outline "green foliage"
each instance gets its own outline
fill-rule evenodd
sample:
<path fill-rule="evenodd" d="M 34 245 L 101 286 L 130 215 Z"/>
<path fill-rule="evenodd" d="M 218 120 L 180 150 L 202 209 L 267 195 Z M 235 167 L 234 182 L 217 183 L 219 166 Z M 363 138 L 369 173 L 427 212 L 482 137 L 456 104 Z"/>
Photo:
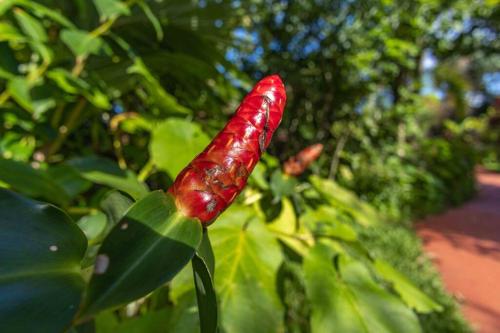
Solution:
<path fill-rule="evenodd" d="M 390 281 L 393 285 L 393 287 L 409 306 L 420 313 L 429 313 L 435 311 L 442 311 L 442 307 L 416 288 L 413 285 L 406 277 L 396 270 L 389 264 L 380 259 L 376 259 L 374 266 L 377 271 L 385 280 Z"/>
<path fill-rule="evenodd" d="M 311 324 L 312 332 L 324 333 L 333 331 L 350 332 L 421 332 L 416 315 L 395 297 L 377 285 L 366 268 L 362 263 L 347 258 L 335 250 L 335 246 L 329 247 L 327 243 L 318 243 L 310 252 L 305 260 L 304 265 L 307 292 L 312 304 L 312 313 Z M 332 313 L 331 309 L 336 309 Z"/>
<path fill-rule="evenodd" d="M 121 305 L 146 295 L 176 275 L 192 258 L 201 240 L 201 226 L 199 222 L 182 216 L 177 212 L 172 198 L 160 192 L 153 192 L 132 206 L 121 220 L 111 231 L 99 249 L 92 277 L 90 281 L 81 315 L 86 316 L 93 314 L 100 310 Z"/>
<path fill-rule="evenodd" d="M 197 252 L 192 260 L 193 276 L 196 292 L 199 316 L 200 320 L 200 331 L 203 333 L 216 333 L 218 329 L 218 306 L 213 283 L 213 276 L 215 268 L 214 256 L 208 235 L 209 234 L 205 231 Z"/>
<path fill-rule="evenodd" d="M 399 222 L 457 205 L 474 193 L 473 168 L 477 157 L 470 145 L 480 146 L 481 160 L 498 165 L 498 140 L 493 113 L 480 127 L 469 115 L 464 92 L 481 84 L 454 70 L 461 57 L 470 56 L 473 71 L 478 78 L 492 67 L 482 60 L 498 46 L 494 24 L 497 11 L 494 2 L 450 1 L 314 1 L 240 1 L 0 0 L 0 229 L 0 332 L 32 331 L 51 332 L 64 330 L 105 332 L 199 332 L 246 332 L 468 332 L 454 300 L 446 293 L 412 232 L 386 219 Z M 254 78 L 278 71 L 286 83 L 289 97 L 285 118 L 269 150 L 282 160 L 303 147 L 304 142 L 322 141 L 326 150 L 312 171 L 296 179 L 282 173 L 279 159 L 266 154 L 253 173 L 246 190 L 207 232 L 195 220 L 179 218 L 171 198 L 162 193 L 190 159 L 203 150 L 211 135 L 218 131 Z M 432 50 L 443 64 L 436 77 L 453 109 L 451 122 L 435 99 L 420 96 L 423 51 Z M 61 209 L 34 201 L 21 195 L 59 205 Z M 478 143 L 477 133 L 486 144 Z"/>
<path fill-rule="evenodd" d="M 155 165 L 160 169 L 167 171 L 169 175 L 173 178 L 198 154 L 200 153 L 209 142 L 209 137 L 203 132 L 199 126 L 187 121 L 176 119 L 171 119 L 162 123 L 156 127 L 152 134 L 152 138 L 150 146 L 151 156 Z"/>
<path fill-rule="evenodd" d="M 103 158 L 95 157 L 86 157 L 84 158 L 77 158 L 68 161 L 68 165 L 72 167 L 82 178 L 97 184 L 108 186 L 122 191 L 128 194 L 135 199 L 139 199 L 147 194 L 147 187 L 139 181 L 133 172 L 129 170 L 122 170 L 112 161 Z"/>
<path fill-rule="evenodd" d="M 33 331 L 36 324 L 36 331 L 43 332 L 61 331 L 69 325 L 78 309 L 85 285 L 80 273 L 80 263 L 87 247 L 85 236 L 64 212 L 52 206 L 28 199 L 7 190 L 0 189 L 0 260 L 2 264 L 0 270 L 0 327 L 3 332 L 23 332 Z"/>
<path fill-rule="evenodd" d="M 16 190 L 27 195 L 37 198 L 44 198 L 55 203 L 65 205 L 68 200 L 65 190 L 45 173 L 30 166 L 24 163 L 0 158 L 0 180 Z"/>
<path fill-rule="evenodd" d="M 360 236 L 363 243 L 370 249 L 372 254 L 388 262 L 402 273 L 424 293 L 432 296 L 433 300 L 443 308 L 442 311 L 428 313 L 424 312 L 419 314 L 419 318 L 424 332 L 447 332 L 470 333 L 471 329 L 460 313 L 459 307 L 455 299 L 446 292 L 442 282 L 435 268 L 429 258 L 423 254 L 421 242 L 414 233 L 405 227 L 391 224 L 375 228 L 368 228 L 361 231 Z"/>
<path fill-rule="evenodd" d="M 367 106 L 362 117 L 363 122 L 351 132 L 346 148 L 354 147 L 355 152 L 344 152 L 341 156 L 341 164 L 337 177 L 340 184 L 352 189 L 374 205 L 386 216 L 395 221 L 407 220 L 440 211 L 450 205 L 457 205 L 471 197 L 475 193 L 474 168 L 477 158 L 476 153 L 465 136 L 457 132 L 445 132 L 446 137 L 427 137 L 432 125 L 432 110 L 427 110 L 425 104 L 430 102 L 425 98 L 411 94 L 412 100 L 404 105 L 385 112 L 375 107 Z M 456 182 L 459 177 L 462 181 Z"/>
<path fill-rule="evenodd" d="M 278 243 L 273 235 L 255 215 L 253 210 L 239 206 L 234 206 L 224 213 L 210 231 L 215 257 L 215 283 L 220 304 L 221 318 L 221 327 L 228 332 L 248 332 L 265 331 L 276 332 L 281 330 L 282 325 L 282 307 L 277 296 L 275 282 L 276 273 L 283 259 Z"/>
<path fill-rule="evenodd" d="M 89 54 L 98 54 L 101 48 L 103 43 L 102 39 L 95 37 L 83 30 L 63 30 L 61 33 L 61 39 L 68 47 L 72 51 L 75 56 L 85 56 Z"/>

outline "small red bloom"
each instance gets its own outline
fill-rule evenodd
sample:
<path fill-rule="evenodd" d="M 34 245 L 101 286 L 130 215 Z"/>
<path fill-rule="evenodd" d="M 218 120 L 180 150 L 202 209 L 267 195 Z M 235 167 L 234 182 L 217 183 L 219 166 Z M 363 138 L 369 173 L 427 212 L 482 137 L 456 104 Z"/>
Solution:
<path fill-rule="evenodd" d="M 208 146 L 184 169 L 180 173 L 168 191 L 174 196 L 177 208 L 187 216 L 199 218 L 204 225 L 208 225 L 229 206 L 245 186 L 249 175 L 252 171 L 270 142 L 273 134 L 281 120 L 286 101 L 286 94 L 284 85 L 278 75 L 271 75 L 258 82 L 250 93 L 246 96 L 234 115 Z"/>
<path fill-rule="evenodd" d="M 297 155 L 293 156 L 286 161 L 284 165 L 284 173 L 288 175 L 295 176 L 301 175 L 321 154 L 323 149 L 323 144 L 319 143 L 307 147 L 298 153 Z"/>

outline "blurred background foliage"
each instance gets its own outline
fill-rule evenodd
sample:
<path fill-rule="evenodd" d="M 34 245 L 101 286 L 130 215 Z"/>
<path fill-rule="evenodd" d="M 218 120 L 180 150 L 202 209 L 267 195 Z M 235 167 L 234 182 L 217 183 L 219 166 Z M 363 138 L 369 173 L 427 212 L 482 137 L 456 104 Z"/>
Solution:
<path fill-rule="evenodd" d="M 284 118 L 264 161 L 254 171 L 249 186 L 236 207 L 222 216 L 212 230 L 216 259 L 240 245 L 223 243 L 246 229 L 249 240 L 243 248 L 261 263 L 237 263 L 238 258 L 227 258 L 216 267 L 216 283 L 222 315 L 221 324 L 226 332 L 329 332 L 342 318 L 332 322 L 328 317 L 329 305 L 319 296 L 317 281 L 335 284 L 332 274 L 345 272 L 345 286 L 329 295 L 345 313 L 353 313 L 346 301 L 347 293 L 366 305 L 361 321 L 381 323 L 384 332 L 398 332 L 401 322 L 383 322 L 384 313 L 373 309 L 395 309 L 414 322 L 414 331 L 437 332 L 469 332 L 453 298 L 446 294 L 407 222 L 461 203 L 475 193 L 474 168 L 477 163 L 500 171 L 500 65 L 498 33 L 500 10 L 498 0 L 336 1 L 284 1 L 78 0 L 1 0 L 0 9 L 0 186 L 61 206 L 85 232 L 92 250 L 87 253 L 89 263 L 112 224 L 109 207 L 119 203 L 126 207 L 152 189 L 166 189 L 185 164 L 210 141 L 254 82 L 271 72 L 280 74 L 287 86 L 288 102 Z M 143 301 L 98 316 L 93 324 L 98 332 L 189 332 L 198 330 L 193 288 L 181 276 Z M 282 175 L 279 163 L 311 143 L 322 142 L 326 150 L 307 174 L 297 179 Z M 406 296 L 396 300 L 399 273 L 433 299 L 417 304 Z M 378 304 L 374 304 L 348 288 L 360 285 L 374 289 Z M 247 230 L 245 214 L 260 219 Z M 116 189 L 126 196 L 116 201 L 108 189 Z M 245 284 L 241 294 L 230 293 L 232 286 Z M 321 193 L 322 182 L 328 183 L 333 193 Z M 392 266 L 377 265 L 377 255 Z M 362 323 L 343 331 L 359 332 Z M 224 281 L 226 274 L 236 281 Z"/>

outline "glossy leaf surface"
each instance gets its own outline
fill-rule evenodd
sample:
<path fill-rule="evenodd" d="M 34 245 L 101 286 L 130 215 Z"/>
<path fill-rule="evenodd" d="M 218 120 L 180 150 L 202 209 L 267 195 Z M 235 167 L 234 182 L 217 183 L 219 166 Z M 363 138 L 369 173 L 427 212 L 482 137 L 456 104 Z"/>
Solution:
<path fill-rule="evenodd" d="M 312 306 L 311 328 L 313 333 L 344 332 L 359 333 L 420 333 L 421 329 L 416 315 L 396 297 L 380 287 L 373 279 L 370 273 L 362 263 L 337 253 L 329 246 L 319 242 L 310 252 L 306 258 L 304 264 L 307 294 Z"/>
<path fill-rule="evenodd" d="M 84 283 L 80 273 L 80 264 L 87 246 L 86 238 L 73 221 L 63 212 L 54 206 L 31 200 L 9 191 L 0 188 L 0 331 L 5 333 L 32 332 L 35 326 L 37 332 L 45 333 L 60 332 L 69 325 L 80 304 Z"/>
<path fill-rule="evenodd" d="M 257 332 L 277 332 L 282 328 L 281 324 L 283 310 L 277 296 L 275 279 L 278 268 L 282 261 L 282 254 L 279 246 L 273 235 L 255 215 L 251 209 L 240 206 L 234 205 L 210 228 L 210 237 L 214 249 L 216 262 L 215 281 L 220 307 L 222 329 L 228 332 L 252 333 Z"/>
<path fill-rule="evenodd" d="M 435 311 L 442 311 L 442 306 L 438 304 L 416 287 L 409 279 L 399 272 L 388 263 L 380 259 L 376 259 L 374 265 L 377 271 L 382 277 L 393 284 L 393 287 L 407 305 L 421 313 L 429 313 Z"/>
<path fill-rule="evenodd" d="M 154 191 L 134 204 L 106 238 L 99 250 L 97 257 L 93 275 L 89 285 L 83 313 L 89 315 L 101 310 L 118 306 L 144 296 L 172 278 L 186 265 L 193 256 L 201 240 L 202 234 L 202 228 L 200 222 L 194 219 L 189 219 L 178 214 L 171 197 L 160 191 Z"/>
<path fill-rule="evenodd" d="M 147 194 L 147 187 L 137 179 L 134 173 L 128 170 L 126 171 L 120 169 L 113 161 L 99 157 L 84 157 L 71 160 L 67 163 L 71 166 L 84 178 L 90 181 L 126 192 L 135 199 L 139 199 Z"/>

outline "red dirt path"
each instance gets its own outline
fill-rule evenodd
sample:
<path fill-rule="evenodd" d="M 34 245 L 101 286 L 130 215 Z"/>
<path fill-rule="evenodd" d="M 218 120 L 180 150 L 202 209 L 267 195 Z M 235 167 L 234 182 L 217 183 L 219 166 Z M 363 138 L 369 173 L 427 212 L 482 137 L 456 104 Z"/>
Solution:
<path fill-rule="evenodd" d="M 423 240 L 426 252 L 430 254 L 442 275 L 445 284 L 450 292 L 463 299 L 462 308 L 464 313 L 478 333 L 500 333 L 500 174 L 489 173 L 484 171 L 479 171 L 477 176 L 479 188 L 479 193 L 474 199 L 462 206 L 439 215 L 430 217 L 417 225 L 417 231 Z"/>

